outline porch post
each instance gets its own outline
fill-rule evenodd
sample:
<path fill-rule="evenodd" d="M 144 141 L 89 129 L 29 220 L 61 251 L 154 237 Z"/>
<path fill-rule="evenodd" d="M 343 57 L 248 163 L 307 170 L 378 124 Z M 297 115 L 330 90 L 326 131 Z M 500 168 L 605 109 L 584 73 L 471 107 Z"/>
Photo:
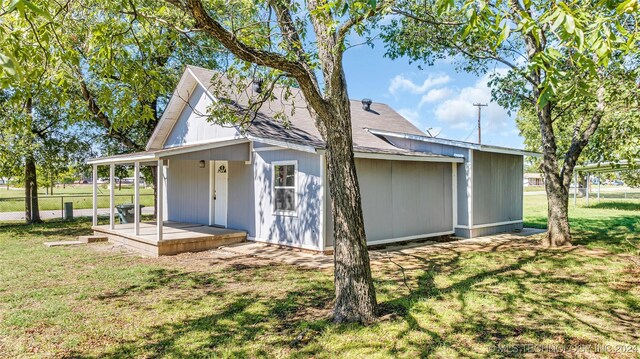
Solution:
<path fill-rule="evenodd" d="M 589 200 L 590 196 L 589 191 L 590 193 L 590 188 L 591 174 L 589 173 L 587 173 L 586 194 L 586 206 L 589 206 Z"/>
<path fill-rule="evenodd" d="M 156 190 L 157 194 L 156 203 L 157 225 L 157 241 L 160 242 L 163 237 L 163 202 L 164 204 L 163 195 L 163 184 L 164 180 L 163 171 L 163 160 L 159 159 L 157 162 L 157 183 Z"/>
<path fill-rule="evenodd" d="M 92 215 L 92 222 L 93 226 L 97 226 L 98 222 L 97 218 L 98 206 L 97 199 L 98 201 L 97 194 L 97 178 L 98 174 L 97 169 L 97 165 L 93 163 L 92 172 L 92 194 L 93 200 Z"/>
<path fill-rule="evenodd" d="M 115 166 L 114 164 L 110 164 L 110 193 L 109 191 L 110 198 L 109 203 L 110 207 L 109 211 L 110 219 L 109 223 L 110 225 L 110 229 L 113 230 L 115 226 L 114 211 L 115 202 L 114 197 L 114 186 L 115 180 L 114 182 L 115 172 Z"/>
<path fill-rule="evenodd" d="M 134 164 L 134 235 L 139 235 L 140 213 L 139 187 L 140 168 L 140 164 L 137 160 Z"/>
<path fill-rule="evenodd" d="M 578 182 L 578 175 L 577 171 L 575 172 L 574 173 L 574 189 L 573 194 L 574 206 L 578 205 L 577 204 L 577 200 Z"/>

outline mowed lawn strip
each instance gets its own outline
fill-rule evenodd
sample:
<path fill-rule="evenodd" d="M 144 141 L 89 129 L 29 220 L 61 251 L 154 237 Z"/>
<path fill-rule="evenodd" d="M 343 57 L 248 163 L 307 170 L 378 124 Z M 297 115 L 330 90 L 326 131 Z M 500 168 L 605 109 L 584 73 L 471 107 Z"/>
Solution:
<path fill-rule="evenodd" d="M 72 202 L 74 209 L 89 209 L 93 207 L 92 190 L 92 185 L 88 184 L 73 184 L 64 186 L 55 187 L 53 195 L 50 195 L 40 189 L 38 196 L 38 200 L 39 206 L 41 211 L 58 210 L 62 211 L 63 202 Z M 11 212 L 24 211 L 25 206 L 24 195 L 24 189 L 12 187 L 8 189 L 4 186 L 0 186 L 0 215 L 4 212 Z M 134 191 L 133 186 L 128 184 L 124 185 L 119 189 L 116 183 L 115 196 L 115 204 L 132 203 Z M 98 208 L 109 208 L 109 193 L 108 184 L 98 184 Z M 148 206 L 154 206 L 153 188 L 140 187 L 141 205 Z"/>
<path fill-rule="evenodd" d="M 332 270 L 313 270 L 250 257 L 220 257 L 211 252 L 150 259 L 111 250 L 104 244 L 87 247 L 46 248 L 41 243 L 48 240 L 72 239 L 89 231 L 89 221 L 53 222 L 35 226 L 0 226 L 0 357 L 86 357 L 109 356 L 149 357 L 221 356 L 226 357 L 417 357 L 489 357 L 520 356 L 511 345 L 538 344 L 577 346 L 590 349 L 605 344 L 620 350 L 599 355 L 636 358 L 633 349 L 640 339 L 640 275 L 637 250 L 631 245 L 639 243 L 640 215 L 626 206 L 601 204 L 597 207 L 572 209 L 572 224 L 578 246 L 561 250 L 546 250 L 538 247 L 537 237 L 477 248 L 461 246 L 451 249 L 417 249 L 408 254 L 374 261 L 372 267 L 383 318 L 371 326 L 335 325 L 329 319 L 333 297 Z M 526 196 L 526 224 L 538 224 L 545 210 L 537 196 Z M 533 357 L 548 357 L 548 353 L 529 353 Z M 563 354 L 580 358 L 581 352 Z"/>

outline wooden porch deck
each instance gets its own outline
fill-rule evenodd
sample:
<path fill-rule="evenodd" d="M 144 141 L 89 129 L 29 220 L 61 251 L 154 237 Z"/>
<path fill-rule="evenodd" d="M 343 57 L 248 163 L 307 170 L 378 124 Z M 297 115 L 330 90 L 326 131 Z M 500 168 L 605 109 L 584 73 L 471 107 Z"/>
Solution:
<path fill-rule="evenodd" d="M 238 243 L 246 241 L 246 231 L 212 227 L 198 224 L 166 221 L 163 224 L 163 236 L 161 241 L 157 241 L 157 228 L 155 222 L 140 222 L 139 235 L 134 235 L 134 229 L 133 224 L 116 224 L 113 230 L 107 225 L 92 226 L 95 235 L 102 235 L 107 237 L 111 243 L 122 244 L 131 249 L 150 256 L 173 255 L 181 253 L 202 251 L 229 244 Z"/>

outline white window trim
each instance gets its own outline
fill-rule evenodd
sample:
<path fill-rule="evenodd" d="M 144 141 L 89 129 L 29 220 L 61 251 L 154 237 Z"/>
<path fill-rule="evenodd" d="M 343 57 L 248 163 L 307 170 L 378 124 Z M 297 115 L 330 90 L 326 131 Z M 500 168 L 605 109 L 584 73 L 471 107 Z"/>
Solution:
<path fill-rule="evenodd" d="M 289 160 L 287 161 L 275 161 L 271 162 L 272 181 L 271 186 L 273 202 L 272 205 L 272 211 L 273 215 L 289 216 L 293 217 L 297 217 L 297 210 L 299 202 L 298 195 L 298 160 Z M 294 165 L 294 195 L 295 201 L 294 206 L 294 210 L 290 211 L 278 210 L 275 209 L 276 188 L 275 176 L 276 178 L 275 167 L 278 166 L 283 166 L 286 165 Z M 290 188 L 288 187 L 278 187 L 281 188 Z"/>

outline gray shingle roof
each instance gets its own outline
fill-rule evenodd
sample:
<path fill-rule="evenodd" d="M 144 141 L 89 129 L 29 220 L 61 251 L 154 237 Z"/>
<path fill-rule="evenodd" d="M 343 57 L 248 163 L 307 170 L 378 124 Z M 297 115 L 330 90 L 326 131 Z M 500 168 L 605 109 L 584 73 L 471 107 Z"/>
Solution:
<path fill-rule="evenodd" d="M 256 114 L 250 126 L 245 129 L 249 135 L 260 138 L 323 148 L 324 142 L 316 127 L 314 122 L 306 107 L 306 103 L 300 90 L 292 88 L 289 97 L 285 100 L 286 95 L 285 88 L 275 87 L 274 92 L 275 99 L 262 105 Z M 363 109 L 360 100 L 351 100 L 352 129 L 354 146 L 355 151 L 415 155 L 430 155 L 426 153 L 417 153 L 396 147 L 379 137 L 368 132 L 364 128 L 373 128 L 423 136 L 426 135 L 411 123 L 385 104 L 374 102 L 369 111 Z M 213 92 L 214 96 L 220 96 L 220 85 L 213 89 L 212 80 L 230 82 L 218 72 L 192 66 L 188 66 L 201 84 Z M 247 86 L 241 91 L 228 91 L 228 100 L 232 102 L 241 110 L 245 110 L 251 96 L 256 96 L 251 86 Z M 287 117 L 287 123 L 277 119 L 277 114 L 283 114 Z"/>

